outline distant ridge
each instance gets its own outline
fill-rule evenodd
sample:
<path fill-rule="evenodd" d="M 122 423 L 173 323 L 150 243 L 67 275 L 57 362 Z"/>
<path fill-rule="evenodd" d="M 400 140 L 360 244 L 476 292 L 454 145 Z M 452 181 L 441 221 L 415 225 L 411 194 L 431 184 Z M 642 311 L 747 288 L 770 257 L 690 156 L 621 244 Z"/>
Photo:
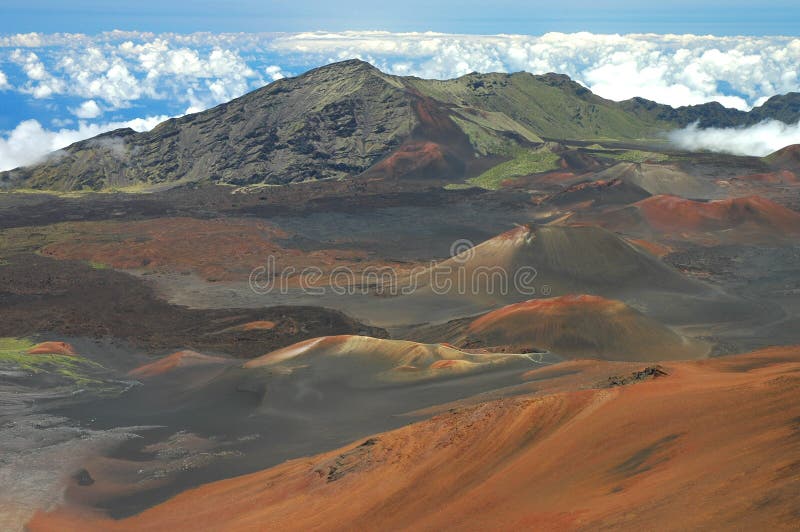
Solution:
<path fill-rule="evenodd" d="M 72 145 L 53 154 L 40 164 L 0 173 L 0 186 L 70 191 L 175 184 L 207 181 L 234 185 L 279 184 L 322 179 L 341 179 L 368 173 L 369 177 L 419 179 L 463 177 L 471 161 L 484 156 L 505 156 L 521 147 L 541 143 L 543 138 L 627 140 L 656 137 L 666 130 L 698 121 L 702 127 L 750 124 L 768 118 L 791 122 L 800 118 L 800 93 L 774 97 L 748 114 L 713 103 L 676 109 L 639 98 L 621 102 L 603 99 L 563 74 L 471 74 L 445 81 L 387 75 L 368 63 L 354 59 L 317 68 L 295 78 L 284 78 L 236 99 L 203 112 L 165 121 L 149 132 L 137 133 L 129 129 L 116 130 Z"/>

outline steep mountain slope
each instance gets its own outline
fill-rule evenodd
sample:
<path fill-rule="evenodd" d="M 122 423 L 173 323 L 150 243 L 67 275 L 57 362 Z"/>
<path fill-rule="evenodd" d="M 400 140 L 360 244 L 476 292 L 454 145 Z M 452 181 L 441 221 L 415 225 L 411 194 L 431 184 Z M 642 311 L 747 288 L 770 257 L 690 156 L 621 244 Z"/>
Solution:
<path fill-rule="evenodd" d="M 399 83 L 366 63 L 351 61 L 311 71 L 298 78 L 281 80 L 237 99 L 204 112 L 166 121 L 147 133 L 136 134 L 129 130 L 114 132 L 73 145 L 41 165 L 18 172 L 30 187 L 56 187 L 64 189 L 97 188 L 103 186 L 124 186 L 139 182 L 156 183 L 167 181 L 210 179 L 214 181 L 242 184 L 257 182 L 282 183 L 299 180 L 338 177 L 360 173 L 410 135 L 417 122 L 412 110 L 412 100 Z"/>
<path fill-rule="evenodd" d="M 783 95 L 776 95 L 770 98 L 760 106 L 754 108 L 748 113 L 747 124 L 753 124 L 768 119 L 778 120 L 788 124 L 797 123 L 800 119 L 800 93 L 796 92 L 791 92 Z"/>
<path fill-rule="evenodd" d="M 459 178 L 476 156 L 505 155 L 518 147 L 542 142 L 541 135 L 563 138 L 636 138 L 655 133 L 666 126 L 650 118 L 642 119 L 621 111 L 615 103 L 601 99 L 563 75 L 474 74 L 446 82 L 386 75 L 366 62 L 351 60 L 318 68 L 296 78 L 280 80 L 237 99 L 204 112 L 166 121 L 145 134 L 123 129 L 80 142 L 54 154 L 41 164 L 0 174 L 0 180 L 32 188 L 75 190 L 208 180 L 239 185 L 258 183 L 283 184 L 291 182 L 355 176 L 369 170 L 370 177 Z"/>
<path fill-rule="evenodd" d="M 716 102 L 710 102 L 702 104 L 675 108 L 639 97 L 620 102 L 620 107 L 639 116 L 653 118 L 674 124 L 680 128 L 696 122 L 701 128 L 716 127 L 721 128 L 751 125 L 770 119 L 781 121 L 788 124 L 796 123 L 800 118 L 800 93 L 788 93 L 783 95 L 775 95 L 762 104 L 746 112 L 737 109 L 727 108 Z"/>
<path fill-rule="evenodd" d="M 673 123 L 679 127 L 684 127 L 693 123 L 698 122 L 699 127 L 731 127 L 746 124 L 748 113 L 735 109 L 727 108 L 717 102 L 711 102 L 703 104 L 674 108 L 668 105 L 662 104 L 639 97 L 630 99 L 619 103 L 622 108 L 638 116 L 648 117 Z"/>
<path fill-rule="evenodd" d="M 465 109 L 474 108 L 495 113 L 501 113 L 544 137 L 563 139 L 572 138 L 638 138 L 652 135 L 665 127 L 652 117 L 637 117 L 625 112 L 617 103 L 601 98 L 564 75 L 548 74 L 538 76 L 523 72 L 511 74 L 470 74 L 457 79 L 441 81 L 412 78 L 407 82 L 432 98 Z"/>
<path fill-rule="evenodd" d="M 509 154 L 519 147 L 542 142 L 542 138 L 631 140 L 656 137 L 665 130 L 700 120 L 702 126 L 730 126 L 772 118 L 790 120 L 797 115 L 797 94 L 776 97 L 749 113 L 724 108 L 715 103 L 677 109 L 640 99 L 618 103 L 599 97 L 566 76 L 555 74 L 473 74 L 442 81 L 388 75 L 361 60 L 349 60 L 315 69 L 295 78 L 283 79 L 207 111 L 169 120 L 142 134 L 125 128 L 82 141 L 50 155 L 43 163 L 0 174 L 0 186 L 63 190 L 99 189 L 205 181 L 243 185 L 259 183 L 273 184 L 352 177 L 370 170 L 370 177 L 397 178 L 461 178 L 475 157 Z"/>

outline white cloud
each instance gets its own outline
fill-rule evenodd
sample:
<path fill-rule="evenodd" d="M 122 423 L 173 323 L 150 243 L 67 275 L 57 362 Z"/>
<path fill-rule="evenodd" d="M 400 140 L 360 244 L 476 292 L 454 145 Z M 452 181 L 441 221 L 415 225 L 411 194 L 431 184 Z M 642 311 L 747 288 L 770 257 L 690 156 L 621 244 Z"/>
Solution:
<path fill-rule="evenodd" d="M 733 128 L 710 128 L 702 129 L 693 124 L 683 129 L 674 131 L 669 134 L 670 141 L 680 148 L 694 151 L 705 150 L 739 155 L 764 156 L 792 144 L 800 144 L 800 122 L 791 126 L 775 120 L 769 120 L 749 127 Z"/>
<path fill-rule="evenodd" d="M 7 76 L 1 71 L 0 72 L 0 90 L 7 90 L 11 88 L 11 85 L 9 84 Z"/>
<path fill-rule="evenodd" d="M 267 67 L 266 66 L 265 71 L 266 75 L 273 81 L 278 81 L 276 80 L 282 79 L 286 77 L 285 73 L 282 70 L 280 66 L 275 65 L 271 65 Z"/>
<path fill-rule="evenodd" d="M 131 73 L 125 64 L 118 62 L 112 65 L 108 70 L 99 76 L 92 79 L 87 79 L 78 87 L 77 92 L 85 97 L 97 97 L 103 99 L 115 108 L 124 106 L 126 102 L 139 99 L 142 95 L 143 91 L 139 82 Z"/>
<path fill-rule="evenodd" d="M 800 37 L 728 37 L 642 34 L 616 35 L 550 33 L 538 36 L 512 35 L 477 36 L 435 33 L 392 33 L 379 31 L 311 32 L 288 34 L 155 34 L 144 32 L 114 31 L 92 36 L 80 34 L 25 34 L 0 37 L 0 48 L 13 48 L 10 57 L 22 65 L 27 77 L 23 82 L 10 81 L 21 91 L 42 98 L 65 94 L 103 101 L 111 109 L 128 106 L 140 99 L 170 99 L 201 110 L 287 74 L 276 62 L 302 69 L 353 57 L 362 58 L 392 73 L 442 79 L 459 76 L 472 71 L 519 71 L 565 73 L 602 96 L 616 100 L 639 96 L 676 106 L 715 101 L 744 110 L 775 94 L 800 90 Z"/>
<path fill-rule="evenodd" d="M 235 49 L 225 49 L 215 45 L 209 50 L 201 50 L 177 45 L 171 38 L 158 37 L 151 34 L 132 32 L 110 32 L 93 37 L 79 34 L 21 35 L 0 38 L 0 50 L 5 46 L 18 45 L 6 56 L 19 66 L 24 76 L 17 85 L 17 90 L 38 99 L 51 98 L 61 95 L 76 96 L 103 102 L 105 108 L 112 110 L 130 107 L 134 101 L 146 99 L 169 100 L 197 105 L 204 109 L 236 97 L 266 82 Z M 205 47 L 204 38 L 215 40 L 210 33 L 196 39 L 196 46 Z M 136 43 L 132 39 L 147 39 Z M 191 88 L 193 97 L 188 96 Z"/>
<path fill-rule="evenodd" d="M 17 34 L 0 38 L 0 46 L 7 47 L 39 47 L 45 45 L 39 33 L 28 33 L 26 34 Z"/>
<path fill-rule="evenodd" d="M 505 35 L 487 36 L 455 35 L 431 33 L 346 32 L 336 33 L 312 32 L 278 36 L 270 43 L 273 49 L 285 55 L 302 54 L 322 62 L 354 57 L 365 59 L 393 73 L 442 79 L 459 76 L 472 71 L 513 71 L 524 70 L 537 74 L 549 72 L 563 73 L 582 83 L 601 96 L 617 100 L 639 96 L 676 106 L 696 104 L 716 100 L 728 106 L 746 109 L 765 97 L 800 89 L 800 39 L 787 37 L 723 37 L 684 35 L 602 35 L 587 33 L 566 34 L 550 33 L 540 36 Z"/>
<path fill-rule="evenodd" d="M 651 63 L 642 63 L 636 54 L 628 52 L 616 52 L 600 65 L 584 70 L 582 76 L 594 93 L 618 101 L 644 95 L 649 99 L 676 107 L 680 106 L 701 104 L 713 99 L 728 107 L 743 109 L 749 108 L 747 101 L 738 96 L 724 96 L 718 93 L 716 81 L 712 79 L 705 73 L 689 67 L 678 77 L 672 76 L 670 62 L 664 58 L 654 59 L 650 53 Z"/>
<path fill-rule="evenodd" d="M 197 50 L 184 47 L 174 48 L 167 39 L 158 38 L 150 42 L 136 44 L 131 41 L 124 42 L 118 46 L 119 53 L 129 61 L 135 69 L 144 73 L 145 77 L 141 81 L 150 95 L 158 96 L 157 87 L 164 84 L 171 86 L 175 99 L 189 103 L 192 110 L 201 110 L 240 96 L 252 88 L 252 82 L 263 83 L 258 75 L 236 51 L 223 49 L 216 47 L 205 55 Z M 180 86 L 184 87 L 184 93 L 179 90 Z"/>
<path fill-rule="evenodd" d="M 65 119 L 53 118 L 50 122 L 52 126 L 59 128 L 64 128 L 75 123 L 75 120 L 68 118 Z"/>
<path fill-rule="evenodd" d="M 15 50 L 11 55 L 11 59 L 22 67 L 29 79 L 39 81 L 49 78 L 49 75 L 36 53 L 31 52 L 25 53 L 21 50 Z"/>
<path fill-rule="evenodd" d="M 21 49 L 17 49 L 10 55 L 10 59 L 19 65 L 27 77 L 27 81 L 18 88 L 21 92 L 32 95 L 35 99 L 44 99 L 49 98 L 54 94 L 63 93 L 64 85 L 63 81 L 51 75 L 47 70 L 44 64 L 36 53 L 32 52 L 25 52 Z"/>
<path fill-rule="evenodd" d="M 70 112 L 80 119 L 92 119 L 101 115 L 103 111 L 97 103 L 93 100 L 87 100 L 78 107 L 76 108 L 70 108 Z"/>
<path fill-rule="evenodd" d="M 37 120 L 26 120 L 17 125 L 14 129 L 4 136 L 0 137 L 0 171 L 7 170 L 41 161 L 47 154 L 65 147 L 73 143 L 92 137 L 105 132 L 127 127 L 139 131 L 145 131 L 151 129 L 161 122 L 169 118 L 168 116 L 152 116 L 121 122 L 113 122 L 101 124 L 91 124 L 81 121 L 77 129 L 46 130 Z"/>

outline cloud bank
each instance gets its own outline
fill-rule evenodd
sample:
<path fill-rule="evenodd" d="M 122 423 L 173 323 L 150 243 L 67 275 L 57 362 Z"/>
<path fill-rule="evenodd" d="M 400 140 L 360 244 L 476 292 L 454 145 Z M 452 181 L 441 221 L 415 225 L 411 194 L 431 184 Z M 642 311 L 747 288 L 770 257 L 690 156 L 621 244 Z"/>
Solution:
<path fill-rule="evenodd" d="M 514 35 L 460 35 L 436 33 L 395 33 L 371 31 L 283 33 L 203 33 L 185 34 L 114 31 L 95 35 L 34 33 L 0 36 L 0 103 L 13 95 L 16 109 L 20 100 L 27 103 L 15 129 L 1 134 L 0 167 L 33 162 L 45 145 L 33 145 L 70 130 L 70 139 L 142 116 L 177 115 L 204 110 L 273 81 L 326 63 L 355 57 L 367 60 L 389 73 L 444 79 L 476 71 L 528 71 L 534 73 L 557 72 L 567 74 L 599 95 L 616 101 L 638 96 L 675 106 L 690 105 L 713 101 L 744 110 L 760 104 L 774 94 L 800 90 L 800 37 L 728 37 L 642 34 L 616 35 L 550 33 L 538 36 Z M 26 137 L 31 144 L 22 146 L 22 133 L 34 119 L 41 126 L 47 122 L 60 129 Z M 61 126 L 76 118 L 82 121 L 77 128 L 65 130 Z M 774 126 L 779 135 L 792 133 Z M 698 131 L 684 136 L 699 139 Z M 8 145 L 15 144 L 12 158 Z"/>
<path fill-rule="evenodd" d="M 129 128 L 139 131 L 146 131 L 151 129 L 161 122 L 169 118 L 168 116 L 154 116 L 122 122 L 114 122 L 98 124 L 91 124 L 81 121 L 76 129 L 47 130 L 38 121 L 33 119 L 23 121 L 5 137 L 0 139 L 0 171 L 8 170 L 18 167 L 36 163 L 42 160 L 50 153 L 68 146 L 73 143 L 95 136 L 101 133 L 121 128 Z"/>
<path fill-rule="evenodd" d="M 800 123 L 789 125 L 779 121 L 769 120 L 748 127 L 734 128 L 711 128 L 701 129 L 694 124 L 683 129 L 670 132 L 669 138 L 672 143 L 683 149 L 695 151 L 704 150 L 740 155 L 765 156 L 788 145 L 795 144 L 800 144 Z"/>
<path fill-rule="evenodd" d="M 558 72 L 566 74 L 603 97 L 618 100 L 639 96 L 675 106 L 698 104 L 715 100 L 729 107 L 748 109 L 775 94 L 796 90 L 800 84 L 800 39 L 784 37 L 723 37 L 684 35 L 614 35 L 549 33 L 541 36 L 504 35 L 488 36 L 450 35 L 434 33 L 413 33 L 359 32 L 325 33 L 316 32 L 279 36 L 270 43 L 273 48 L 287 54 L 305 54 L 324 62 L 352 57 L 366 59 L 394 73 L 436 78 L 456 77 L 474 71 L 513 71 L 524 70 L 534 73 Z"/>
<path fill-rule="evenodd" d="M 338 60 L 359 57 L 393 73 L 435 78 L 455 77 L 474 71 L 529 71 L 533 73 L 557 72 L 567 74 L 601 95 L 614 100 L 640 96 L 672 105 L 687 105 L 714 100 L 738 108 L 749 108 L 769 96 L 798 89 L 800 66 L 800 37 L 728 37 L 642 34 L 616 35 L 548 33 L 540 36 L 506 35 L 482 36 L 433 33 L 345 32 L 332 33 L 318 32 L 287 34 L 159 34 L 115 31 L 93 36 L 78 34 L 25 34 L 0 37 L 0 61 L 20 64 L 27 78 L 23 78 L 18 90 L 34 91 L 41 86 L 39 94 L 73 94 L 89 99 L 102 99 L 114 106 L 142 98 L 181 98 L 188 102 L 187 90 L 235 94 L 272 79 L 288 66 L 304 69 Z"/>

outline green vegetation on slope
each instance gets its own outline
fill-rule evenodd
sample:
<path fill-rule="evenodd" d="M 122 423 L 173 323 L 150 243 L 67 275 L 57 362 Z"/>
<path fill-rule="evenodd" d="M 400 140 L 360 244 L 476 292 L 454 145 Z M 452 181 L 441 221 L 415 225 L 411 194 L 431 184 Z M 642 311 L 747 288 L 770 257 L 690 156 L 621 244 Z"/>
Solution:
<path fill-rule="evenodd" d="M 539 149 L 535 150 L 518 150 L 513 159 L 497 165 L 493 167 L 479 176 L 469 179 L 466 183 L 486 189 L 493 190 L 499 189 L 506 179 L 534 174 L 556 169 L 559 156 L 546 149 Z"/>
<path fill-rule="evenodd" d="M 654 163 L 663 162 L 668 160 L 669 156 L 665 154 L 654 152 L 639 150 L 625 150 L 623 151 L 609 151 L 595 152 L 594 154 L 604 157 L 612 158 L 621 161 L 626 162 L 643 163 L 647 162 Z"/>
<path fill-rule="evenodd" d="M 64 384 L 82 388 L 90 386 L 96 388 L 104 386 L 104 382 L 93 375 L 99 370 L 104 370 L 102 366 L 83 357 L 73 355 L 41 354 L 30 355 L 27 351 L 36 344 L 26 339 L 4 337 L 0 339 L 0 368 L 9 371 L 22 371 L 34 374 L 49 374 L 59 379 Z"/>
<path fill-rule="evenodd" d="M 539 143 L 544 142 L 538 135 L 511 119 L 503 113 L 489 112 L 469 108 L 467 109 L 455 109 L 452 119 L 467 136 L 477 155 L 482 156 L 499 154 L 504 155 L 509 154 L 518 147 L 520 142 Z"/>
<path fill-rule="evenodd" d="M 513 74 L 471 74 L 452 80 L 427 80 L 408 78 L 407 83 L 428 96 L 459 108 L 472 107 L 491 113 L 500 113 L 539 136 L 560 139 L 638 139 L 649 138 L 671 125 L 649 116 L 638 116 L 625 110 L 617 103 L 598 97 L 585 88 L 564 76 L 550 74 L 541 76 L 522 72 Z"/>
<path fill-rule="evenodd" d="M 100 262 L 92 261 L 88 261 L 87 264 L 92 268 L 96 270 L 100 270 L 109 269 L 109 267 L 107 264 Z"/>
<path fill-rule="evenodd" d="M 68 238 L 76 238 L 81 235 L 76 229 L 72 221 L 44 226 L 11 228 L 0 231 L 0 251 L 7 254 L 20 253 L 36 253 L 46 246 Z"/>
<path fill-rule="evenodd" d="M 105 221 L 97 222 L 92 221 L 88 222 L 62 222 L 34 227 L 18 227 L 0 230 L 0 252 L 11 254 L 18 253 L 39 253 L 48 246 L 59 242 L 80 240 L 89 237 L 95 242 L 99 241 L 108 242 L 122 242 L 129 236 L 120 233 L 117 228 L 121 222 L 115 221 Z M 110 265 L 100 262 L 86 260 L 86 264 L 94 269 L 108 269 Z"/>

